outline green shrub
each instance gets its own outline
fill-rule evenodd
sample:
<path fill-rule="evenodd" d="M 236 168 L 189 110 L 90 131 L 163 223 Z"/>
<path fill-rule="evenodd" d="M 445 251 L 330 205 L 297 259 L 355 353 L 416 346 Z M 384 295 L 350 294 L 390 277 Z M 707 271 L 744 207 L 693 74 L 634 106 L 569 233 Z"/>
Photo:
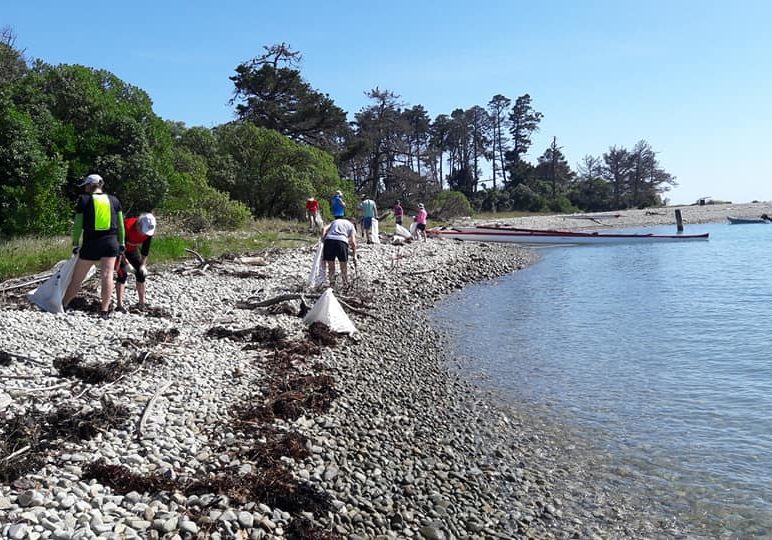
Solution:
<path fill-rule="evenodd" d="M 443 191 L 436 196 L 431 205 L 431 213 L 433 218 L 446 220 L 452 218 L 462 216 L 469 216 L 472 212 L 471 206 L 467 198 L 463 193 L 456 191 Z"/>

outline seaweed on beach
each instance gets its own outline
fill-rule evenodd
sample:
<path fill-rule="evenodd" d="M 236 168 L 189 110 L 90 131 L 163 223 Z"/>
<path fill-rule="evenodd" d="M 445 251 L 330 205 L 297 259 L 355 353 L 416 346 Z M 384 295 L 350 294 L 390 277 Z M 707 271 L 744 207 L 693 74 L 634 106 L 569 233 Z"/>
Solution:
<path fill-rule="evenodd" d="M 176 328 L 168 328 L 170 329 L 149 330 L 145 331 L 144 336 L 147 344 L 151 346 L 164 343 L 169 343 L 175 340 L 180 335 L 180 331 Z"/>
<path fill-rule="evenodd" d="M 92 438 L 98 433 L 119 425 L 128 420 L 129 412 L 127 408 L 116 404 L 106 398 L 102 398 L 101 407 L 85 410 L 69 406 L 61 407 L 47 414 L 41 414 L 30 412 L 6 420 L 0 427 L 0 479 L 5 483 L 11 482 L 40 468 L 45 464 L 45 452 L 54 446 L 54 441 L 63 440 L 77 441 Z"/>
<path fill-rule="evenodd" d="M 45 462 L 42 455 L 37 452 L 40 443 L 42 431 L 39 421 L 31 415 L 20 415 L 7 420 L 0 427 L 1 436 L 0 441 L 0 480 L 4 484 L 10 483 L 42 467 Z"/>
<path fill-rule="evenodd" d="M 99 313 L 101 310 L 101 299 L 93 294 L 83 295 L 77 296 L 71 300 L 67 306 L 68 311 L 69 310 L 81 311 L 91 313 Z"/>
<path fill-rule="evenodd" d="M 334 378 L 328 375 L 294 375 L 285 380 L 279 381 L 271 387 L 271 393 L 263 404 L 254 406 L 251 410 L 253 419 L 264 422 L 270 422 L 277 418 L 288 420 L 295 420 L 301 416 L 310 412 L 321 414 L 328 411 L 334 399 L 338 397 L 339 393 L 334 387 Z"/>
<path fill-rule="evenodd" d="M 280 327 L 268 327 L 260 325 L 253 326 L 255 327 L 234 330 L 219 326 L 212 327 L 206 333 L 207 337 L 220 339 L 227 338 L 239 341 L 246 341 L 254 343 L 259 343 L 265 346 L 277 346 L 282 344 L 287 336 L 287 331 Z"/>
<path fill-rule="evenodd" d="M 310 520 L 306 518 L 294 518 L 285 530 L 285 538 L 288 540 L 339 540 L 343 538 L 339 534 L 321 529 Z"/>
<path fill-rule="evenodd" d="M 46 440 L 61 438 L 74 441 L 92 438 L 98 433 L 123 424 L 129 417 L 129 411 L 125 406 L 116 404 L 108 398 L 103 397 L 100 401 L 101 407 L 85 410 L 69 406 L 63 406 L 48 414 L 43 420 L 43 429 Z"/>
<path fill-rule="evenodd" d="M 333 508 L 331 496 L 312 485 L 296 480 L 285 466 L 278 466 L 267 469 L 261 469 L 254 473 L 241 475 L 226 471 L 209 478 L 194 481 L 183 488 L 185 494 L 215 493 L 228 496 L 232 500 L 240 504 L 245 504 L 249 502 L 262 503 L 291 513 L 298 512 L 311 512 L 316 515 L 322 515 Z"/>
<path fill-rule="evenodd" d="M 161 307 L 135 304 L 137 305 L 132 305 L 127 308 L 129 313 L 154 318 L 163 318 L 167 319 L 172 318 L 171 312 Z"/>
<path fill-rule="evenodd" d="M 68 357 L 62 357 L 54 359 L 53 365 L 58 371 L 60 376 L 65 377 L 74 377 L 88 384 L 96 384 L 104 382 L 112 382 L 121 377 L 126 370 L 125 364 L 118 361 L 113 361 L 108 363 L 96 365 L 84 365 L 82 355 L 76 355 Z"/>
<path fill-rule="evenodd" d="M 282 465 L 282 458 L 287 457 L 300 461 L 310 456 L 307 446 L 308 438 L 298 432 L 280 432 L 274 428 L 262 429 L 245 418 L 249 417 L 250 411 L 246 410 L 243 420 L 239 419 L 238 426 L 248 433 L 253 430 L 255 435 L 265 438 L 265 443 L 257 442 L 248 448 L 244 448 L 238 452 L 238 457 L 242 460 L 249 460 L 258 468 L 270 468 Z"/>
<path fill-rule="evenodd" d="M 110 488 L 117 494 L 124 495 L 133 491 L 140 493 L 150 493 L 171 490 L 177 487 L 176 483 L 159 474 L 147 474 L 143 475 L 135 473 L 125 466 L 108 464 L 102 459 L 86 466 L 83 471 L 83 477 L 96 480 L 101 484 Z"/>
<path fill-rule="evenodd" d="M 332 332 L 328 326 L 320 322 L 315 322 L 310 325 L 306 331 L 307 339 L 316 344 L 331 347 L 336 346 L 338 337 L 336 333 Z"/>

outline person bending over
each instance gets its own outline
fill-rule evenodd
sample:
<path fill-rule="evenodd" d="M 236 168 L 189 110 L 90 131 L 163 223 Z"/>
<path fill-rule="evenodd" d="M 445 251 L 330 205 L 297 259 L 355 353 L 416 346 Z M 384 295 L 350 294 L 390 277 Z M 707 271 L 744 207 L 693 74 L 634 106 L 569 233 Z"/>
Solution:
<path fill-rule="evenodd" d="M 327 270 L 330 286 L 333 286 L 335 278 L 335 260 L 339 260 L 340 270 L 344 284 L 348 284 L 347 271 L 347 263 L 349 256 L 349 248 L 351 249 L 353 257 L 356 257 L 356 230 L 353 224 L 349 220 L 342 217 L 338 217 L 325 227 L 322 237 L 324 241 L 323 247 L 322 258 L 327 264 Z"/>
<path fill-rule="evenodd" d="M 156 229 L 156 218 L 150 213 L 145 213 L 138 217 L 127 218 L 124 223 L 126 235 L 126 252 L 118 259 L 116 271 L 116 311 L 126 312 L 123 303 L 126 282 L 128 277 L 129 265 L 134 269 L 136 277 L 136 286 L 139 306 L 143 307 L 146 302 L 146 288 L 145 283 L 147 275 L 146 264 L 152 239 Z"/>
<path fill-rule="evenodd" d="M 104 181 L 99 174 L 89 174 L 79 186 L 84 188 L 85 194 L 81 195 L 77 202 L 75 220 L 72 234 L 73 254 L 79 255 L 70 282 L 62 301 L 65 308 L 81 289 L 83 280 L 93 265 L 100 260 L 101 300 L 100 318 L 108 319 L 113 285 L 113 273 L 116 257 L 124 251 L 125 231 L 121 205 L 117 198 L 103 192 Z M 79 247 L 81 232 L 83 236 L 83 244 Z"/>

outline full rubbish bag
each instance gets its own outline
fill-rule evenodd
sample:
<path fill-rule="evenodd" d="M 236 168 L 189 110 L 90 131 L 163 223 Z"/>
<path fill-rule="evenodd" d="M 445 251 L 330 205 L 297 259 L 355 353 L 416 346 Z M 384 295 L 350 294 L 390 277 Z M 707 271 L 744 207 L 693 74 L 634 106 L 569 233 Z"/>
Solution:
<path fill-rule="evenodd" d="M 351 334 L 357 331 L 353 323 L 343 309 L 337 299 L 334 295 L 332 289 L 328 288 L 319 298 L 311 309 L 304 318 L 304 322 L 309 325 L 315 322 L 320 322 L 326 325 L 332 332 Z"/>
<path fill-rule="evenodd" d="M 62 299 L 71 281 L 73 272 L 78 260 L 77 255 L 73 255 L 70 259 L 57 263 L 53 268 L 53 274 L 44 282 L 38 287 L 27 294 L 28 300 L 46 312 L 55 313 L 63 313 Z M 85 279 L 88 279 L 94 272 L 93 266 L 89 271 Z"/>

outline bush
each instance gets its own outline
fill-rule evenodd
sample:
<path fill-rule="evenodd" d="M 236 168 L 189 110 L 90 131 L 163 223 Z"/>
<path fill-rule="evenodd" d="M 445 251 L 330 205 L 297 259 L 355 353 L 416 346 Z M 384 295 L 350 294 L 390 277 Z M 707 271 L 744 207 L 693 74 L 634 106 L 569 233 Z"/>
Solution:
<path fill-rule="evenodd" d="M 548 200 L 547 205 L 548 209 L 553 212 L 564 213 L 573 213 L 578 211 L 579 209 L 572 205 L 570 201 L 564 196 L 559 196 L 554 199 Z"/>
<path fill-rule="evenodd" d="M 471 215 L 472 211 L 471 206 L 467 198 L 463 193 L 455 191 L 443 191 L 437 195 L 431 206 L 431 213 L 433 218 L 446 220 L 451 218 Z"/>
<path fill-rule="evenodd" d="M 510 198 L 513 209 L 536 212 L 541 211 L 546 207 L 545 200 L 524 184 L 519 184 L 511 191 Z"/>

